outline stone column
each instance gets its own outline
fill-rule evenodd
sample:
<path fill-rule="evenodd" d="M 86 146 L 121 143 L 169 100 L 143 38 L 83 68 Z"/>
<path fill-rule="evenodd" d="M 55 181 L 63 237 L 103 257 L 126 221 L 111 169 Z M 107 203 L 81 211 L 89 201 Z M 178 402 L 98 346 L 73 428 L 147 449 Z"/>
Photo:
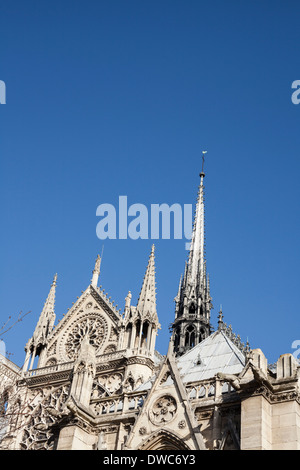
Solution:
<path fill-rule="evenodd" d="M 151 335 L 151 339 L 150 348 L 149 350 L 151 354 L 154 354 L 155 344 L 155 338 L 157 333 L 155 328 L 152 328 Z"/>
<path fill-rule="evenodd" d="M 29 370 L 32 370 L 35 357 L 36 351 L 35 347 L 32 352 L 31 362 L 30 365 Z"/>
<path fill-rule="evenodd" d="M 27 371 L 30 358 L 30 348 L 28 347 L 26 351 L 26 354 L 24 363 L 22 371 L 25 372 Z"/>

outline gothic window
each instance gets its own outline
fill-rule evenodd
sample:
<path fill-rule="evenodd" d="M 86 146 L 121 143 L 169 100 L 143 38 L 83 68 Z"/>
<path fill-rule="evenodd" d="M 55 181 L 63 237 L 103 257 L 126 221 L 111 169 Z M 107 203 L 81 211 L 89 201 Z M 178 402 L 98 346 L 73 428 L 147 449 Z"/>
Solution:
<path fill-rule="evenodd" d="M 88 317 L 87 316 L 83 317 L 79 321 L 75 323 L 68 336 L 65 343 L 65 350 L 67 354 L 68 358 L 72 360 L 77 357 L 78 353 L 80 349 L 81 343 L 84 337 L 88 336 L 90 344 L 98 350 L 102 345 L 104 341 L 106 336 L 107 324 L 105 319 L 95 314 L 95 315 Z"/>
<path fill-rule="evenodd" d="M 135 343 L 134 347 L 137 348 L 139 345 L 139 339 L 141 326 L 141 322 L 139 319 L 136 323 L 136 332 Z"/>
<path fill-rule="evenodd" d="M 191 325 L 186 328 L 185 339 L 185 347 L 192 348 L 195 346 L 195 330 L 193 326 Z"/>

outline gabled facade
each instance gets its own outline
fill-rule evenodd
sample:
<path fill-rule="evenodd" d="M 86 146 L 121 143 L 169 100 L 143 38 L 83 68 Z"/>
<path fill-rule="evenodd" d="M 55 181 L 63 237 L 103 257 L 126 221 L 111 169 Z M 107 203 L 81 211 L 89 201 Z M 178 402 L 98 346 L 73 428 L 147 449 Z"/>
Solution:
<path fill-rule="evenodd" d="M 25 345 L 25 359 L 23 368 L 19 368 L 4 357 L 0 357 L 0 449 L 49 450 L 164 450 L 183 451 L 242 449 L 300 449 L 300 365 L 291 354 L 282 354 L 275 365 L 270 365 L 260 349 L 250 350 L 223 320 L 223 312 L 219 311 L 217 331 L 213 331 L 211 320 L 212 303 L 204 249 L 204 174 L 202 168 L 190 253 L 175 301 L 175 315 L 167 355 L 162 357 L 155 349 L 156 337 L 160 328 L 156 304 L 155 258 L 153 245 L 151 250 L 137 305 L 131 305 L 132 295 L 128 292 L 122 314 L 99 285 L 101 258 L 97 257 L 90 284 L 59 322 L 55 325 L 55 301 L 57 276 L 55 275 L 50 291 L 32 336 Z"/>

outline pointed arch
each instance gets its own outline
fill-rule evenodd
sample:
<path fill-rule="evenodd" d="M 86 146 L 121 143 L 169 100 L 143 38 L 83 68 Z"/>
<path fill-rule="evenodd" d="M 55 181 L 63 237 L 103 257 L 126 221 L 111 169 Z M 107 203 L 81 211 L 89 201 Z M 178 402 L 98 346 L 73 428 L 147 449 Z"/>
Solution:
<path fill-rule="evenodd" d="M 150 435 L 146 441 L 145 440 L 138 450 L 190 450 L 190 448 L 176 435 L 168 430 L 162 429 Z"/>
<path fill-rule="evenodd" d="M 131 346 L 133 330 L 132 324 L 133 323 L 129 322 L 126 327 L 125 334 L 125 342 L 126 348 L 130 348 Z"/>
<path fill-rule="evenodd" d="M 195 345 L 195 326 L 191 324 L 185 328 L 185 348 L 190 349 L 194 347 Z"/>

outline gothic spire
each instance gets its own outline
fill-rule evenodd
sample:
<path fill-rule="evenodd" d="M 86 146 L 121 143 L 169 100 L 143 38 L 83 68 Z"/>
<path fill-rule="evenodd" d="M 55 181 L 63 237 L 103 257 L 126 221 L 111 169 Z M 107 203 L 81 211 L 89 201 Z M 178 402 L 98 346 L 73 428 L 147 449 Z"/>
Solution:
<path fill-rule="evenodd" d="M 131 292 L 129 292 L 125 300 L 124 321 L 124 334 L 121 343 L 132 351 L 138 351 L 139 354 L 147 354 L 148 357 L 154 354 L 157 331 L 160 327 L 156 307 L 156 293 L 155 268 L 154 245 L 152 245 L 147 267 L 138 301 L 136 306 L 131 306 Z"/>
<path fill-rule="evenodd" d="M 207 152 L 202 152 L 202 169 L 200 173 L 200 182 L 198 190 L 197 200 L 189 254 L 185 269 L 184 276 L 177 294 L 175 298 L 175 320 L 172 326 L 173 330 L 174 350 L 176 354 L 182 354 L 197 344 L 204 339 L 211 333 L 210 316 L 210 311 L 212 307 L 210 293 L 210 285 L 208 276 L 206 270 L 205 247 L 205 231 L 204 216 L 205 212 L 204 199 L 204 154 Z"/>
<path fill-rule="evenodd" d="M 49 293 L 38 321 L 35 330 L 33 334 L 33 340 L 36 346 L 40 341 L 43 345 L 48 335 L 51 331 L 53 327 L 55 319 L 55 298 L 56 288 L 57 274 L 55 274 L 53 281 L 51 285 Z"/>
<path fill-rule="evenodd" d="M 145 315 L 149 312 L 151 316 L 156 313 L 156 293 L 155 270 L 155 266 L 154 245 L 152 245 L 151 253 L 150 254 L 148 263 L 141 290 L 137 305 L 137 309 L 141 315 Z"/>
<path fill-rule="evenodd" d="M 185 281 L 191 285 L 196 283 L 199 278 L 200 283 L 202 283 L 204 274 L 205 266 L 204 239 L 205 241 L 204 213 L 204 186 L 203 182 L 205 174 L 202 171 L 200 174 L 200 182 L 196 206 L 193 229 L 191 242 L 186 275 L 187 275 L 187 279 Z"/>

